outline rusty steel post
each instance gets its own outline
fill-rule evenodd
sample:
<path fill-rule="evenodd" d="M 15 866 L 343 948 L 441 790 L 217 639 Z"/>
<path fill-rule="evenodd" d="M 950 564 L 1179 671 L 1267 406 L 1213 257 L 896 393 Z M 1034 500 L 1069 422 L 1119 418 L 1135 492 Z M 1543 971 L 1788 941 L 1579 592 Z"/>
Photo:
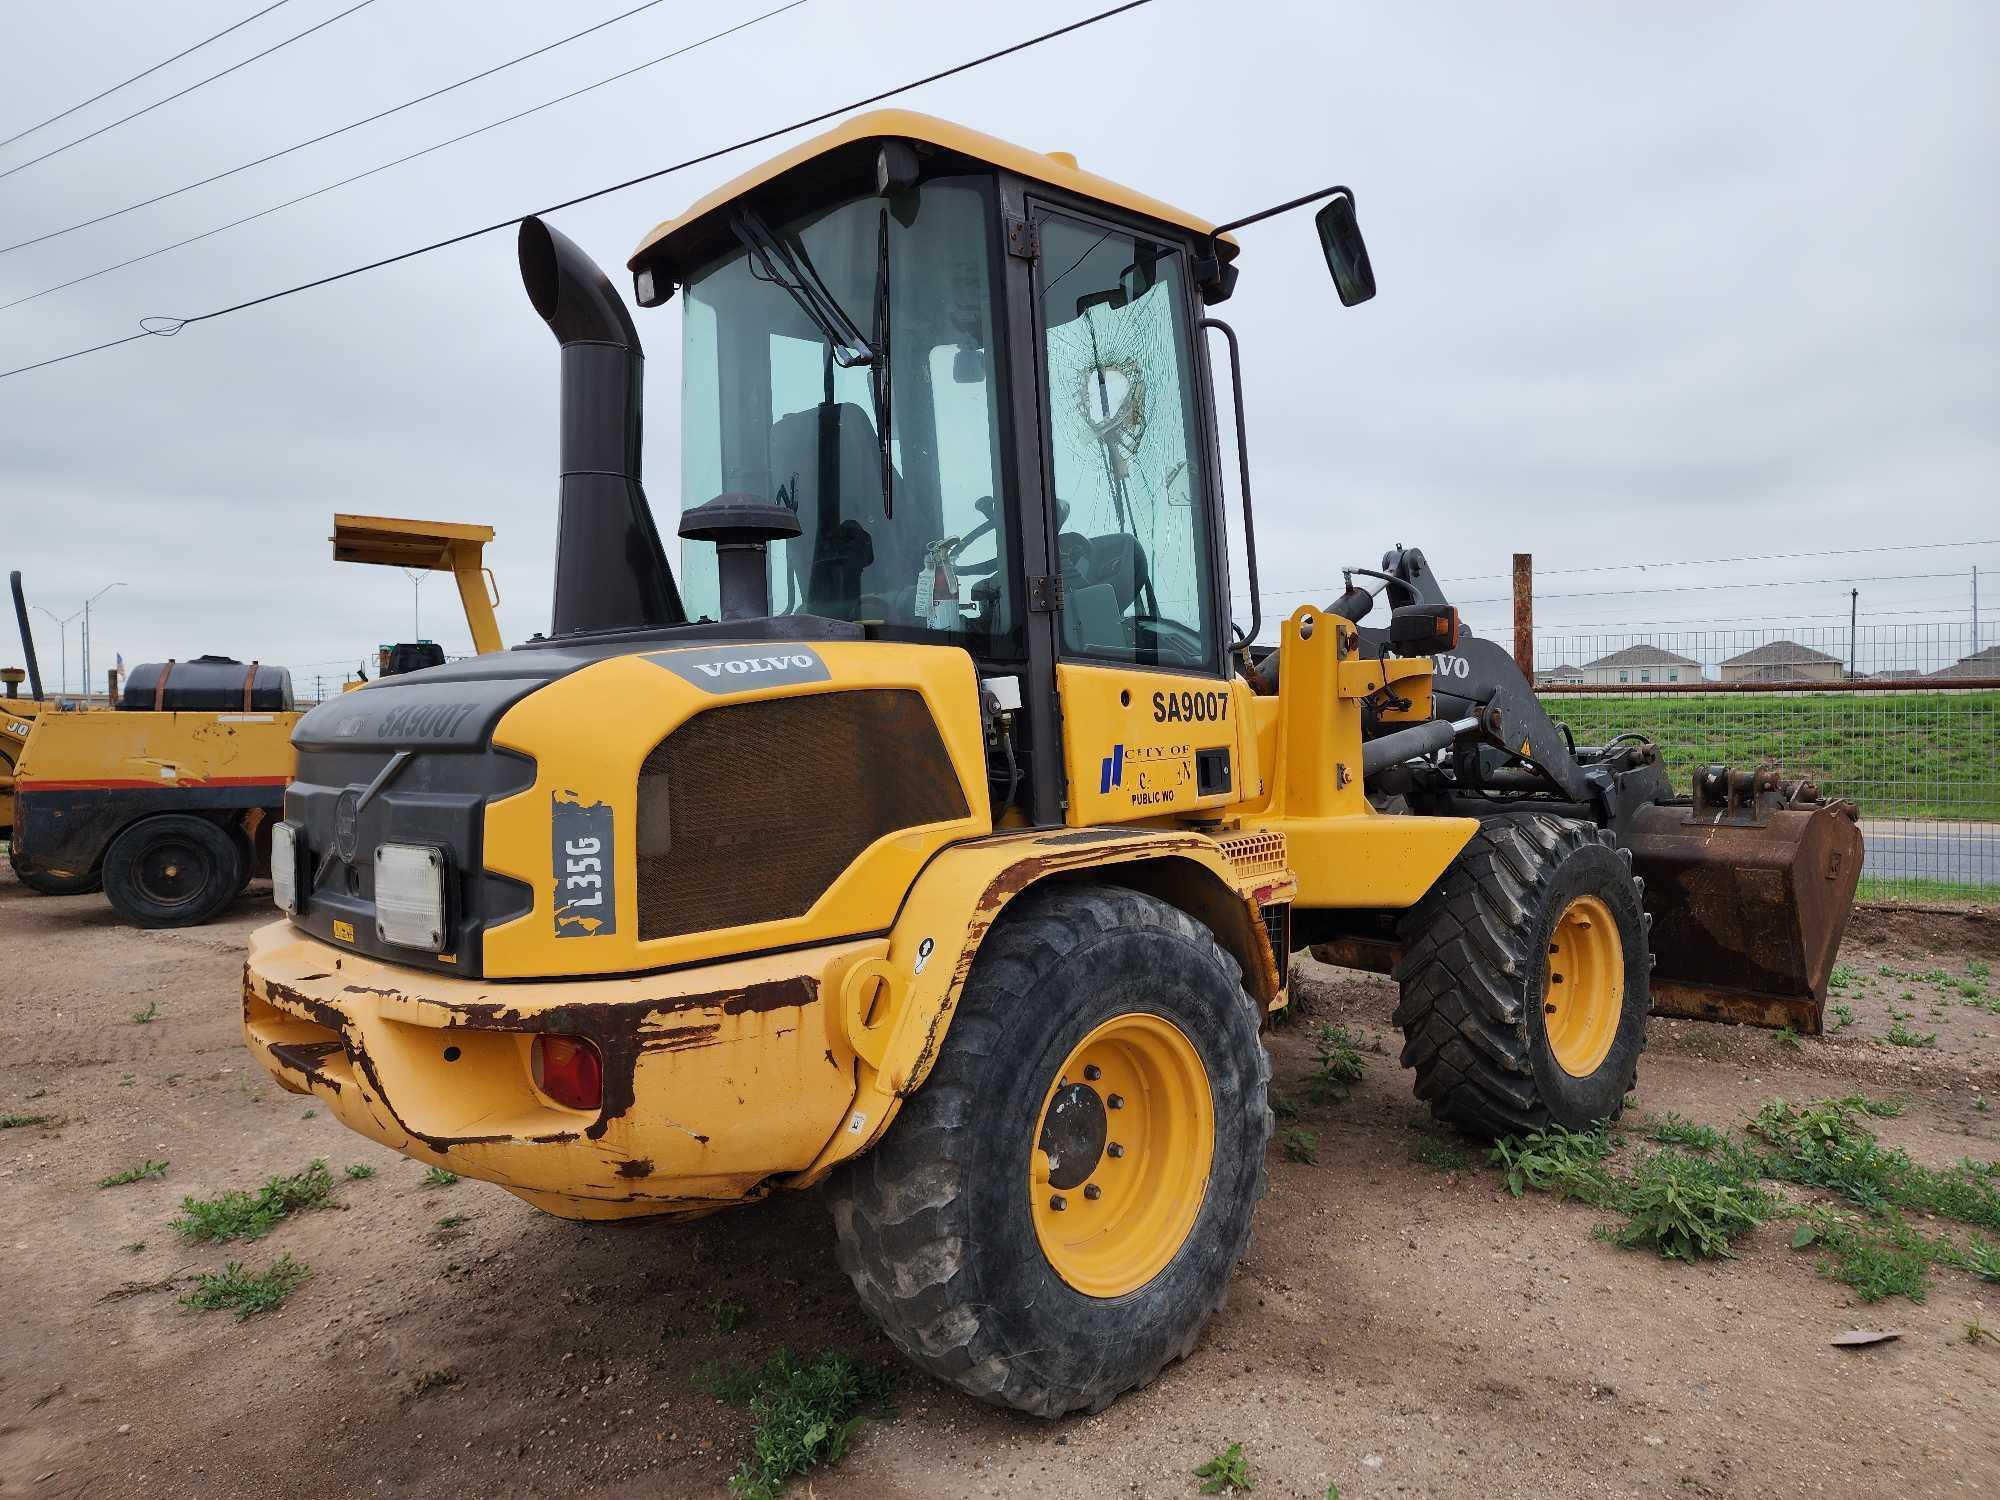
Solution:
<path fill-rule="evenodd" d="M 1532 585 L 1532 553 L 1515 553 L 1513 560 L 1514 660 L 1521 673 L 1532 687 L 1534 680 L 1533 608 Z"/>

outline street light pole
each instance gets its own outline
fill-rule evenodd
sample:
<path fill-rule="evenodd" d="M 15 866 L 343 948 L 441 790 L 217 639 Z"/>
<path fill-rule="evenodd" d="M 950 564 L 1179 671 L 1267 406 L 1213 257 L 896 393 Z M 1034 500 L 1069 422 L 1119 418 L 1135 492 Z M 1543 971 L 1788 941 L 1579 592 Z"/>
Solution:
<path fill-rule="evenodd" d="M 38 604 L 33 607 L 47 615 L 58 623 L 59 637 L 59 657 L 61 677 L 58 695 L 60 697 L 67 692 L 67 676 L 66 657 L 67 625 L 78 617 L 80 610 L 67 617 L 60 617 L 47 607 Z"/>
<path fill-rule="evenodd" d="M 87 699 L 91 690 L 90 665 L 90 612 L 92 604 L 112 589 L 126 585 L 120 581 L 108 584 L 87 600 L 82 607 L 83 620 L 80 637 L 81 672 L 82 678 L 82 695 Z"/>

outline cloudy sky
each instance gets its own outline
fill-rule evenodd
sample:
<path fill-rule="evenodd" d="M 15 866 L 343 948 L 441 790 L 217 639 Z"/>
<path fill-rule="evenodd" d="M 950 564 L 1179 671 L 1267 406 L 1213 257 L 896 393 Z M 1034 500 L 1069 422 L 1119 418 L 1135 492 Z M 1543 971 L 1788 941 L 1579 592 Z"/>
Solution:
<path fill-rule="evenodd" d="M 1922 664 L 1941 665 L 1967 648 L 1972 567 L 1992 568 L 1985 613 L 2000 616 L 2000 361 L 1996 361 L 1996 113 L 1990 83 L 2000 17 L 1991 5 L 1208 4 L 1159 0 L 1136 13 L 896 101 L 1047 150 L 1220 220 L 1338 179 L 1355 185 L 1382 295 L 1355 311 L 1337 306 L 1303 216 L 1246 230 L 1242 282 L 1226 313 L 1244 339 L 1267 616 L 1337 590 L 1341 563 L 1371 564 L 1394 541 L 1423 546 L 1476 623 L 1502 634 L 1509 554 L 1534 552 L 1547 632 L 1842 627 L 1853 587 L 1867 626 L 1940 625 Z M 0 382 L 0 538 L 35 600 L 66 616 L 97 588 L 95 666 L 214 651 L 292 664 L 305 689 L 409 630 L 413 590 L 399 572 L 332 565 L 326 538 L 335 509 L 493 523 L 503 629 L 514 640 L 546 626 L 554 513 L 556 348 L 522 296 L 505 232 L 240 314 Z M 1019 0 L 1007 7 L 813 0 L 680 60 L 202 242 L 0 313 L 0 368 L 123 335 L 147 315 L 187 316 L 559 200 L 813 113 L 1089 13 L 1090 0 Z M 319 32 L 138 119 L 0 180 L 0 243 L 42 234 L 344 124 L 628 9 L 637 0 L 375 0 Z M 103 224 L 0 256 L 0 303 L 187 236 L 573 89 L 767 9 L 779 0 L 669 1 L 595 35 L 389 119 Z M 15 7 L 0 60 L 0 135 L 10 134 L 254 11 L 259 0 L 107 1 L 90 7 Z M 0 151 L 2 172 L 345 9 L 354 0 L 291 0 L 208 48 Z M 566 211 L 557 224 L 614 271 L 649 226 L 788 140 Z M 677 509 L 678 303 L 639 316 L 650 349 L 646 464 L 665 533 Z M 455 652 L 470 648 L 448 582 L 424 585 L 421 628 Z M 35 615 L 47 676 L 59 670 L 55 624 Z M 1750 563 L 1755 555 L 1904 548 Z"/>

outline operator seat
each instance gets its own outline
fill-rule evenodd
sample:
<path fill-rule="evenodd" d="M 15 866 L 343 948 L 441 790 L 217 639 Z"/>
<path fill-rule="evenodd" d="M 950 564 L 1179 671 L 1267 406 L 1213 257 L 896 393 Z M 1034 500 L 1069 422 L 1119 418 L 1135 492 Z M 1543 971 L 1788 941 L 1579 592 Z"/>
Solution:
<path fill-rule="evenodd" d="M 895 517 L 884 517 L 881 504 L 880 453 L 875 426 L 866 409 L 849 401 L 812 406 L 780 417 L 772 426 L 769 448 L 771 482 L 778 502 L 796 511 L 802 531 L 785 549 L 791 580 L 789 596 L 808 612 L 851 621 L 882 607 L 904 622 L 913 618 L 915 590 L 927 542 L 942 537 L 940 507 L 934 498 L 907 493 L 899 473 L 893 473 Z M 831 441 L 822 453 L 822 420 L 832 423 Z M 878 601 L 864 610 L 863 599 Z"/>
<path fill-rule="evenodd" d="M 1059 535 L 1059 553 L 1064 575 L 1063 632 L 1068 649 L 1108 649 L 1121 652 L 1130 649 L 1124 622 L 1125 613 L 1151 585 L 1145 551 L 1134 537 L 1120 532 L 1091 538 L 1071 531 Z"/>

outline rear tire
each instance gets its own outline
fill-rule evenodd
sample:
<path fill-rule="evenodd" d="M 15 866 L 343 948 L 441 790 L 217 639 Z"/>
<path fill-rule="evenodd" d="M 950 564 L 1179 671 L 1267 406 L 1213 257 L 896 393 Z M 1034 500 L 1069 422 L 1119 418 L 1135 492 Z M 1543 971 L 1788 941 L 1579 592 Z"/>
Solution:
<path fill-rule="evenodd" d="M 1648 944 L 1641 883 L 1630 874 L 1630 855 L 1593 824 L 1529 813 L 1489 820 L 1402 923 L 1403 954 L 1394 971 L 1402 994 L 1394 1018 L 1405 1038 L 1401 1061 L 1416 1071 L 1416 1092 L 1438 1118 L 1479 1137 L 1494 1138 L 1558 1125 L 1580 1131 L 1617 1117 L 1635 1080 L 1650 1005 Z"/>
<path fill-rule="evenodd" d="M 934 1376 L 985 1401 L 1046 1417 L 1102 1408 L 1192 1350 L 1246 1248 L 1272 1126 L 1259 1008 L 1243 987 L 1238 965 L 1207 929 L 1164 901 L 1124 889 L 1075 884 L 1023 895 L 982 944 L 932 1072 L 874 1151 L 843 1170 L 832 1188 L 840 1258 L 863 1302 L 900 1350 Z"/>
<path fill-rule="evenodd" d="M 113 909 L 126 921 L 148 928 L 189 926 L 208 921 L 233 899 L 242 886 L 244 863 L 239 844 L 231 832 L 204 818 L 179 813 L 144 818 L 121 831 L 109 846 L 104 859 L 104 889 Z"/>
<path fill-rule="evenodd" d="M 82 874 L 60 874 L 38 870 L 29 865 L 10 844 L 10 864 L 17 879 L 30 889 L 44 895 L 63 896 L 94 893 L 102 888 L 101 870 L 95 870 Z"/>

